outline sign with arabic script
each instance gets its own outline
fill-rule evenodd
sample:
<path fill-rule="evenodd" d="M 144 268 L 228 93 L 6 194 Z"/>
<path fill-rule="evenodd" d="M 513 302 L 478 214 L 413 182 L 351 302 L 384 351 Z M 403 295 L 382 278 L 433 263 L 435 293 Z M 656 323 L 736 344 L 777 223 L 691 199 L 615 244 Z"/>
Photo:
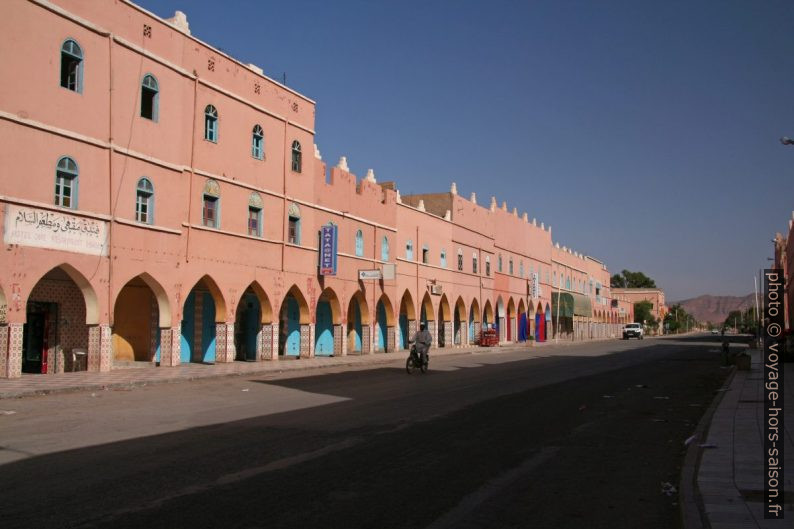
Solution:
<path fill-rule="evenodd" d="M 86 254 L 104 256 L 108 255 L 108 223 L 100 220 L 72 215 L 65 212 L 46 210 L 32 207 L 7 204 L 5 212 L 4 233 L 4 243 L 25 246 L 53 249 Z"/>

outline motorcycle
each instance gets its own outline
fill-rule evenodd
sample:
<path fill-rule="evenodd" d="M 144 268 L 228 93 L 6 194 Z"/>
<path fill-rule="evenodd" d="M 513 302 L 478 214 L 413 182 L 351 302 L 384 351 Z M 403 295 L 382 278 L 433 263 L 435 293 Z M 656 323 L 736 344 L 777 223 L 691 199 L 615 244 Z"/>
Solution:
<path fill-rule="evenodd" d="M 423 362 L 419 354 L 416 350 L 415 344 L 411 344 L 409 356 L 406 362 L 406 370 L 408 374 L 412 374 L 415 369 L 419 369 L 422 373 L 426 373 L 428 366 L 429 360 L 428 355 L 425 355 L 425 359 Z"/>

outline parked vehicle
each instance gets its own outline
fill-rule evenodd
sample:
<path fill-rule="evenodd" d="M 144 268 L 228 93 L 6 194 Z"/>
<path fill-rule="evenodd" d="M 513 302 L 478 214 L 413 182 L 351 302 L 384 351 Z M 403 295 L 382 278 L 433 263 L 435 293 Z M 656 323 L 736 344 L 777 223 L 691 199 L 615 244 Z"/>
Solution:
<path fill-rule="evenodd" d="M 632 337 L 637 338 L 641 340 L 644 339 L 644 334 L 642 324 L 638 323 L 629 323 L 624 326 L 623 331 L 623 339 L 626 340 Z"/>

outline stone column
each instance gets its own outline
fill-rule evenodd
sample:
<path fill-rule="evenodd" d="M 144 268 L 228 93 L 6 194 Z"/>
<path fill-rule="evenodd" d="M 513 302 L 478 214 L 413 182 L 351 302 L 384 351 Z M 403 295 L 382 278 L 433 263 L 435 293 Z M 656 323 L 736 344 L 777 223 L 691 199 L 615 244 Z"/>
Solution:
<path fill-rule="evenodd" d="M 314 324 L 300 324 L 300 347 L 299 358 L 310 358 L 314 357 L 314 345 L 315 331 Z"/>
<path fill-rule="evenodd" d="M 339 324 L 333 324 L 333 341 L 334 339 L 333 352 L 334 356 L 344 356 L 346 348 L 346 335 L 345 330 L 343 325 Z"/>
<path fill-rule="evenodd" d="M 395 352 L 396 348 L 396 330 L 395 326 L 388 326 L 386 334 L 386 352 L 388 353 Z"/>
<path fill-rule="evenodd" d="M 159 330 L 160 334 L 160 367 L 171 367 L 178 366 L 181 361 L 181 323 L 172 328 L 163 328 Z"/>
<path fill-rule="evenodd" d="M 17 378 L 21 377 L 22 367 L 23 338 L 24 323 L 9 323 L 7 326 L 7 353 L 6 368 L 3 374 L 6 378 Z"/>

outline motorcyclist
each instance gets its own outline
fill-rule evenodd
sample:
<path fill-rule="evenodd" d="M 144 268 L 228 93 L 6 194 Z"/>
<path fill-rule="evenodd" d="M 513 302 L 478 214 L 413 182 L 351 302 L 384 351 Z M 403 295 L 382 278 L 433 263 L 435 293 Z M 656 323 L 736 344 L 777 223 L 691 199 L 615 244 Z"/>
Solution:
<path fill-rule="evenodd" d="M 422 363 L 426 363 L 429 349 L 432 342 L 432 336 L 426 329 L 426 324 L 422 322 L 418 331 L 415 335 L 412 341 L 414 342 L 417 353 L 421 359 Z"/>

